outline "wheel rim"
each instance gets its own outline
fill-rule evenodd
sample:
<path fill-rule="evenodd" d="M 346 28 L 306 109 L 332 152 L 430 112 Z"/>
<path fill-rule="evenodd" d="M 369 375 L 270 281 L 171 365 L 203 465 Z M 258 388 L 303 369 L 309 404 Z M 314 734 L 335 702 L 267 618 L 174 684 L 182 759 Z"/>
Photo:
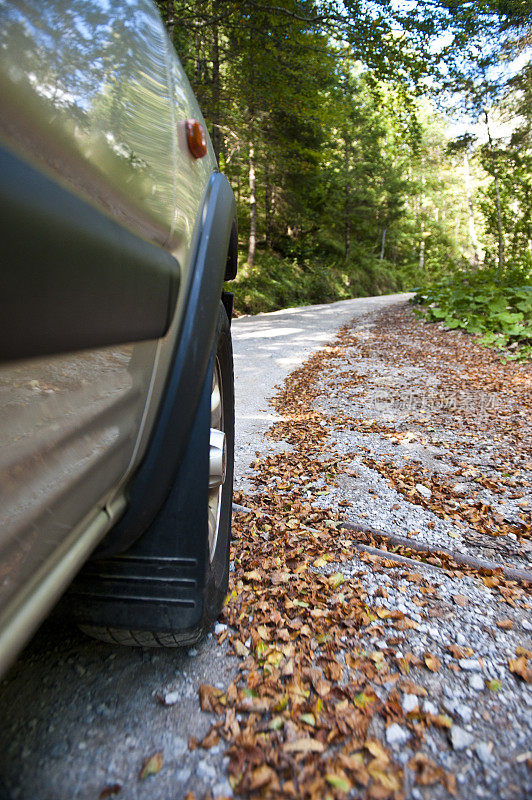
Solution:
<path fill-rule="evenodd" d="M 209 462 L 209 490 L 208 513 L 208 528 L 209 560 L 213 560 L 216 548 L 219 527 L 222 491 L 226 473 L 226 439 L 224 429 L 223 386 L 220 365 L 217 357 L 214 365 L 211 398 L 210 447 Z"/>

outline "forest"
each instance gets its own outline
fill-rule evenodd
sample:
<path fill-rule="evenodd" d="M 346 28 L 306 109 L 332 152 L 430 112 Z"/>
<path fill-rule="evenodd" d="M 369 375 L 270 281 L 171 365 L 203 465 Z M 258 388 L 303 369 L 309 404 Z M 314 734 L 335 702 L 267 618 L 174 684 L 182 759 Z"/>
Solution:
<path fill-rule="evenodd" d="M 159 6 L 168 31 L 191 82 L 208 125 L 219 166 L 229 178 L 238 200 L 241 261 L 238 281 L 232 285 L 238 311 L 251 313 L 294 305 L 423 288 L 418 298 L 432 305 L 428 316 L 493 338 L 487 343 L 530 347 L 532 239 L 530 210 L 532 193 L 532 67 L 530 63 L 532 4 L 529 0 L 427 0 L 276 0 L 161 0 Z"/>

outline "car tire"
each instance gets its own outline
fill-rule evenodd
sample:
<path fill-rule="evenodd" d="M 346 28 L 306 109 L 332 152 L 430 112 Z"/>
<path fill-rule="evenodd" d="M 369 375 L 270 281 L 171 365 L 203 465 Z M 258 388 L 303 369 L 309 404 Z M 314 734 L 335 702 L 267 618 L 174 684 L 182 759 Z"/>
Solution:
<path fill-rule="evenodd" d="M 78 598 L 76 616 L 80 629 L 92 637 L 106 642 L 124 645 L 150 647 L 174 647 L 195 644 L 206 634 L 220 613 L 227 592 L 229 572 L 229 554 L 231 531 L 234 454 L 234 382 L 232 345 L 229 321 L 224 306 L 220 304 L 214 349 L 211 360 L 212 368 L 211 412 L 208 508 L 208 532 L 204 546 L 204 580 L 198 590 L 202 596 L 198 598 L 202 609 L 201 618 L 194 626 L 180 629 L 179 624 L 173 624 L 167 629 L 148 630 L 143 627 L 142 599 L 136 599 L 126 616 L 134 623 L 127 627 L 115 627 L 83 621 L 83 609 L 79 612 L 79 589 L 74 588 L 74 596 Z M 92 585 L 82 593 L 98 600 L 99 593 L 98 587 L 94 588 L 98 578 L 109 581 L 109 574 L 113 572 L 113 565 L 119 564 L 121 580 L 128 580 L 127 558 L 109 559 L 88 569 Z M 220 473 L 218 468 L 212 469 L 213 429 L 222 433 L 225 440 L 225 451 L 222 470 L 224 480 L 216 488 L 214 477 Z M 93 616 L 90 599 L 85 605 L 87 620 Z M 135 622 L 136 613 L 139 621 L 137 629 Z M 131 562 L 134 571 L 135 563 L 134 557 Z M 214 440 L 221 438 L 215 434 Z M 167 613 L 164 618 L 172 618 Z"/>

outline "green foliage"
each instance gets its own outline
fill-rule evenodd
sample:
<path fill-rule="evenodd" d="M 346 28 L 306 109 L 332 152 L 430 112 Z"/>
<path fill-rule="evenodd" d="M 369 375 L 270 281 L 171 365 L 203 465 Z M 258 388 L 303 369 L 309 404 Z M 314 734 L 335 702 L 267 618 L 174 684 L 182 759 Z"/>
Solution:
<path fill-rule="evenodd" d="M 295 259 L 289 260 L 268 252 L 260 252 L 253 268 L 244 263 L 240 265 L 237 279 L 228 285 L 227 289 L 235 294 L 235 308 L 238 313 L 255 313 L 273 311 L 281 308 L 330 302 L 357 296 L 373 296 L 402 290 L 401 279 L 389 268 L 376 260 L 348 273 L 340 263 L 331 265 L 316 258 L 299 262 Z"/>
<path fill-rule="evenodd" d="M 229 179 L 237 196 L 240 245 L 243 264 L 235 289 L 240 311 L 271 310 L 285 306 L 408 289 L 442 280 L 450 272 L 475 267 L 497 267 L 497 280 L 510 264 L 525 274 L 531 267 L 532 150 L 531 145 L 532 74 L 529 66 L 508 81 L 509 70 L 502 60 L 525 43 L 532 4 L 497 0 L 394 3 L 390 0 L 286 0 L 272 4 L 241 0 L 159 0 L 159 7 L 207 121 L 220 167 Z M 450 148 L 447 122 L 428 95 L 428 85 L 432 96 L 451 86 L 453 103 L 469 110 L 486 126 L 480 142 L 468 133 Z M 515 342 L 517 335 L 503 332 L 519 328 L 519 320 L 500 319 L 496 335 Z M 512 119 L 511 134 L 503 140 L 498 121 Z"/>
<path fill-rule="evenodd" d="M 507 272 L 504 282 L 497 282 L 497 273 L 493 270 L 485 270 L 438 282 L 427 288 L 419 289 L 414 298 L 415 303 L 421 304 L 424 308 L 418 310 L 427 321 L 443 323 L 447 330 L 460 329 L 479 336 L 480 343 L 500 349 L 511 348 L 504 353 L 507 359 L 528 359 L 532 357 L 532 286 L 511 282 L 516 278 L 527 278 L 523 270 L 515 269 Z"/>

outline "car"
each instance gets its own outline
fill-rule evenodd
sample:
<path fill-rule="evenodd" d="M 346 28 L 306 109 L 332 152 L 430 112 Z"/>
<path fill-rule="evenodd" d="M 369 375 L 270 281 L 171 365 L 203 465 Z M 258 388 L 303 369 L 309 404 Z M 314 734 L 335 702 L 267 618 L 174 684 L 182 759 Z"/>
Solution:
<path fill-rule="evenodd" d="M 82 629 L 101 640 L 139 646 L 177 646 L 197 642 L 219 614 L 228 585 L 234 439 L 234 401 L 231 335 L 232 295 L 222 289 L 237 274 L 236 202 L 228 180 L 220 173 L 200 110 L 152 0 L 111 3 L 94 0 L 5 0 L 0 7 L 0 219 L 2 263 L 0 301 L 0 668 L 4 672 L 57 601 Z"/>

